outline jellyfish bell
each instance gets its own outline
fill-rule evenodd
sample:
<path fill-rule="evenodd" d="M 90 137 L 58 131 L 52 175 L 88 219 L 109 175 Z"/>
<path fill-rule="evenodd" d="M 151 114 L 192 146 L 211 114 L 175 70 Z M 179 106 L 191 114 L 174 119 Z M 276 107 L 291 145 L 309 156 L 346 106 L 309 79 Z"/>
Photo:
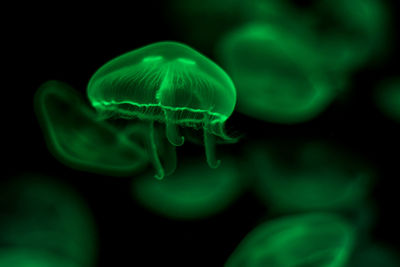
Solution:
<path fill-rule="evenodd" d="M 98 251 L 97 242 L 98 242 L 96 225 L 91 210 L 80 194 L 70 185 L 54 177 L 33 173 L 26 173 L 17 176 L 6 178 L 0 184 L 0 213 L 3 217 L 0 221 L 0 266 L 56 266 L 85 267 L 96 266 Z"/>
<path fill-rule="evenodd" d="M 134 179 L 132 188 L 133 196 L 138 203 L 151 212 L 174 220 L 191 220 L 207 218 L 222 212 L 238 199 L 243 191 L 244 184 L 240 176 L 236 160 L 228 155 L 223 155 L 223 159 L 219 168 L 215 170 L 210 168 L 203 162 L 199 162 L 194 158 L 186 157 L 183 164 L 167 179 L 160 182 L 154 179 L 149 179 L 145 176 Z"/>
<path fill-rule="evenodd" d="M 249 148 L 249 157 L 254 157 L 249 161 L 254 163 L 255 176 L 254 187 L 254 192 L 257 198 L 269 207 L 273 212 L 282 213 L 329 210 L 339 212 L 355 212 L 363 207 L 373 185 L 376 176 L 374 166 L 361 154 L 347 149 L 339 143 L 326 140 L 304 140 L 299 139 L 293 142 L 286 139 L 272 140 L 264 147 L 258 143 L 254 146 Z"/>
<path fill-rule="evenodd" d="M 48 81 L 41 85 L 35 96 L 34 105 L 38 121 L 43 131 L 46 143 L 50 151 L 59 161 L 72 168 L 85 171 L 115 176 L 121 176 L 130 175 L 143 169 L 149 162 L 145 148 L 137 143 L 138 139 L 134 140 L 128 140 L 127 128 L 130 132 L 130 136 L 133 132 L 146 136 L 141 130 L 139 125 L 134 127 L 130 126 L 122 131 L 117 127 L 104 121 L 99 121 L 95 112 L 91 107 L 87 105 L 80 94 L 73 88 L 67 84 L 59 81 Z"/>
<path fill-rule="evenodd" d="M 273 267 L 284 266 L 325 266 L 338 267 L 345 266 L 354 248 L 356 237 L 356 231 L 354 227 L 345 220 L 340 217 L 330 213 L 308 213 L 306 214 L 294 215 L 278 218 L 264 223 L 258 226 L 249 233 L 241 242 L 229 258 L 225 265 L 230 267 L 239 266 L 269 266 Z"/>
<path fill-rule="evenodd" d="M 298 123 L 310 120 L 320 114 L 331 102 L 336 94 L 331 85 L 329 78 L 323 71 L 320 56 L 316 53 L 312 36 L 307 30 L 287 27 L 287 26 L 270 23 L 255 22 L 246 24 L 225 35 L 220 41 L 216 50 L 222 64 L 228 71 L 236 85 L 238 96 L 238 111 L 252 117 L 270 122 L 288 124 Z"/>
<path fill-rule="evenodd" d="M 218 163 L 214 154 L 215 135 L 229 141 L 231 138 L 224 132 L 224 123 L 233 112 L 236 102 L 236 89 L 230 78 L 219 66 L 203 55 L 186 45 L 174 42 L 159 42 L 132 51 L 115 58 L 104 65 L 91 77 L 87 89 L 89 99 L 98 112 L 100 117 L 105 118 L 113 117 L 149 121 L 149 127 L 150 149 L 154 165 L 158 171 L 156 178 L 162 179 L 165 173 L 158 158 L 156 143 L 154 139 L 154 122 L 165 124 L 167 140 L 174 146 L 181 146 L 184 142 L 184 137 L 180 134 L 179 127 L 188 127 L 198 129 L 203 128 L 207 160 L 211 167 L 217 167 Z"/>

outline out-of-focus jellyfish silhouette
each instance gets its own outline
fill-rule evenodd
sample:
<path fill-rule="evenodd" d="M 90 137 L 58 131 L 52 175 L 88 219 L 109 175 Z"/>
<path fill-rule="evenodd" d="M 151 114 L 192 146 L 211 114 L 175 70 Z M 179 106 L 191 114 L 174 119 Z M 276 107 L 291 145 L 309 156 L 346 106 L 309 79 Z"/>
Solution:
<path fill-rule="evenodd" d="M 48 81 L 40 87 L 35 96 L 35 110 L 46 140 L 49 149 L 55 157 L 65 164 L 73 168 L 104 174 L 113 175 L 129 175 L 143 168 L 149 161 L 145 148 L 136 143 L 124 133 L 128 131 L 134 131 L 134 129 L 118 129 L 114 126 L 103 121 L 97 120 L 97 115 L 75 90 L 65 83 L 57 81 Z"/>
<path fill-rule="evenodd" d="M 229 33 L 220 40 L 217 50 L 222 66 L 225 67 L 237 87 L 238 101 L 237 110 L 252 117 L 271 122 L 289 124 L 307 121 L 315 117 L 328 106 L 337 93 L 332 87 L 328 78 L 321 67 L 321 58 L 316 52 L 307 32 L 299 30 L 295 31 L 277 24 L 257 23 L 252 23 L 243 26 Z"/>
<path fill-rule="evenodd" d="M 0 196 L 0 266 L 69 266 L 84 267 L 95 266 L 97 254 L 95 225 L 88 208 L 79 195 L 71 188 L 65 184 L 36 175 L 26 174 L 22 177 L 15 177 L 7 182 L 2 181 Z"/>
<path fill-rule="evenodd" d="M 241 13 L 243 13 L 244 20 L 247 22 L 257 22 L 277 24 L 282 25 L 286 27 L 295 27 L 291 29 L 295 31 L 297 27 L 298 28 L 307 27 L 311 22 L 308 20 L 312 19 L 304 10 L 300 10 L 293 5 L 292 5 L 291 1 L 273 0 L 250 0 L 245 2 L 247 4 L 242 4 L 241 9 Z"/>
<path fill-rule="evenodd" d="M 392 78 L 382 82 L 379 86 L 375 89 L 374 96 L 373 96 L 377 106 L 383 114 L 395 121 L 400 123 L 400 77 Z"/>
<path fill-rule="evenodd" d="M 400 266 L 400 256 L 392 249 L 386 246 L 378 244 L 371 244 L 357 251 L 356 251 L 351 258 L 349 266 L 356 267 L 376 267 L 380 266 L 385 267 L 396 267 Z"/>
<path fill-rule="evenodd" d="M 83 265 L 79 263 L 66 258 L 62 255 L 58 255 L 54 253 L 32 249 L 12 248 L 0 248 L 0 266 L 21 267 L 55 267 L 53 266 L 62 267 L 82 267 Z"/>
<path fill-rule="evenodd" d="M 309 211 L 320 210 L 349 210 L 360 208 L 365 200 L 373 181 L 374 175 L 373 167 L 357 154 L 347 150 L 337 145 L 322 141 L 302 142 L 300 141 L 296 144 L 285 142 L 275 142 L 275 147 L 271 145 L 264 148 L 253 149 L 250 153 L 255 164 L 256 176 L 254 187 L 256 195 L 263 202 L 277 212 Z"/>
<path fill-rule="evenodd" d="M 235 166 L 235 162 L 232 158 L 224 157 L 220 167 L 217 169 L 211 169 L 204 163 L 192 160 L 185 160 L 180 168 L 167 179 L 160 181 L 146 177 L 141 177 L 133 181 L 133 195 L 135 199 L 145 207 L 155 213 L 169 218 L 186 220 L 193 219 L 198 219 L 214 215 L 224 209 L 237 199 L 242 191 L 242 182 L 240 178 L 238 170 Z"/>
<path fill-rule="evenodd" d="M 280 267 L 293 266 L 338 267 L 345 266 L 353 249 L 355 237 L 355 232 L 352 226 L 344 220 L 334 214 L 324 213 L 312 213 L 310 214 L 293 215 L 268 221 L 258 226 L 253 230 L 243 239 L 225 264 L 226 267 L 243 266 L 259 266 Z"/>
<path fill-rule="evenodd" d="M 315 2 L 314 11 L 315 23 L 314 27 L 317 38 L 319 41 L 319 47 L 321 54 L 325 56 L 327 65 L 334 71 L 339 72 L 344 72 L 352 71 L 368 61 L 372 58 L 379 59 L 387 46 L 389 34 L 388 21 L 389 16 L 385 1 L 375 0 L 323 0 Z"/>
<path fill-rule="evenodd" d="M 225 134 L 224 123 L 233 112 L 236 102 L 236 92 L 235 87 L 229 76 L 217 65 L 200 53 L 185 45 L 174 42 L 159 42 L 135 50 L 122 55 L 110 61 L 100 68 L 91 78 L 87 89 L 88 97 L 103 119 L 113 117 L 148 121 L 149 128 L 148 132 L 150 141 L 149 150 L 154 165 L 157 171 L 156 178 L 161 179 L 166 175 L 160 162 L 154 137 L 154 122 L 160 122 L 166 126 L 166 136 L 170 144 L 174 146 L 179 146 L 183 144 L 184 138 L 179 131 L 179 127 L 188 127 L 198 129 L 203 128 L 205 149 L 208 164 L 214 169 L 219 165 L 215 157 L 215 135 L 225 140 L 233 140 Z"/>

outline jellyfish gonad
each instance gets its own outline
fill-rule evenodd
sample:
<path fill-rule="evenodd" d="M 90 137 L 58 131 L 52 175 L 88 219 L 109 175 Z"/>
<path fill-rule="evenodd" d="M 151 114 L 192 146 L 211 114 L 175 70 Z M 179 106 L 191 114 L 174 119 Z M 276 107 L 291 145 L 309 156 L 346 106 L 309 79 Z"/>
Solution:
<path fill-rule="evenodd" d="M 234 140 L 225 133 L 224 124 L 233 111 L 236 103 L 236 91 L 233 83 L 228 75 L 212 61 L 193 49 L 183 44 L 172 42 L 158 42 L 124 54 L 110 61 L 103 66 L 94 74 L 89 82 L 87 90 L 88 96 L 92 104 L 98 111 L 100 118 L 107 119 L 112 117 L 128 119 L 137 119 L 148 122 L 149 130 L 149 146 L 150 156 L 157 171 L 156 178 L 160 179 L 173 172 L 174 168 L 165 171 L 159 157 L 155 133 L 155 122 L 165 125 L 166 136 L 170 144 L 175 147 L 184 144 L 184 137 L 180 132 L 180 127 L 187 127 L 204 130 L 204 141 L 207 160 L 210 167 L 216 168 L 219 163 L 215 156 L 215 138 L 219 137 L 225 140 Z"/>

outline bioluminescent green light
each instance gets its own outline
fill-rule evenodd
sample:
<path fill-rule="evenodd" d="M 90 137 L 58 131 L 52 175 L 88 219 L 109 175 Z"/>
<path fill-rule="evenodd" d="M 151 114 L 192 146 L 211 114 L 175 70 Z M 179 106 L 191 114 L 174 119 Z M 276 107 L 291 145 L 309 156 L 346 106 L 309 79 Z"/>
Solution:
<path fill-rule="evenodd" d="M 320 141 L 315 141 L 296 145 L 280 146 L 276 149 L 269 148 L 252 151 L 257 172 L 257 178 L 254 184 L 254 189 L 258 197 L 269 206 L 279 212 L 322 210 L 346 210 L 355 208 L 360 206 L 368 193 L 371 186 L 373 175 L 371 168 L 357 155 L 332 144 Z"/>
<path fill-rule="evenodd" d="M 217 50 L 222 63 L 234 82 L 238 92 L 238 111 L 255 118 L 267 121 L 286 124 L 303 122 L 312 119 L 324 110 L 336 94 L 332 88 L 320 64 L 320 56 L 313 49 L 313 45 L 307 34 L 296 34 L 289 29 L 278 25 L 262 23 L 252 23 L 241 27 L 226 35 L 221 41 Z"/>
<path fill-rule="evenodd" d="M 383 114 L 395 121 L 400 122 L 400 78 L 393 78 L 386 81 L 379 85 L 375 90 L 374 98 L 377 105 Z"/>
<path fill-rule="evenodd" d="M 238 196 L 241 191 L 241 183 L 237 169 L 232 159 L 226 158 L 222 162 L 219 168 L 215 169 L 208 168 L 205 164 L 195 161 L 186 161 L 182 167 L 178 168 L 176 172 L 166 179 L 160 181 L 144 177 L 134 180 L 133 185 L 133 195 L 141 204 L 150 210 L 160 215 L 175 219 L 195 219 L 202 218 L 213 215 L 221 211 L 234 201 Z"/>
<path fill-rule="evenodd" d="M 276 24 L 288 26 L 293 28 L 294 31 L 297 28 L 302 28 L 306 26 L 308 22 L 308 18 L 305 13 L 301 10 L 297 10 L 294 5 L 291 4 L 290 1 L 272 0 L 251 0 L 249 1 L 245 1 L 241 6 L 241 13 L 243 13 L 244 18 L 249 22 L 260 22 Z"/>
<path fill-rule="evenodd" d="M 389 13 L 385 5 L 385 1 L 375 0 L 355 0 L 351 1 L 343 0 L 325 0 L 316 2 L 315 12 L 316 32 L 319 43 L 319 48 L 326 59 L 327 66 L 336 71 L 351 71 L 360 66 L 372 58 L 381 56 L 386 47 L 388 39 L 388 24 Z"/>
<path fill-rule="evenodd" d="M 364 248 L 358 250 L 360 251 L 355 252 L 350 262 L 349 266 L 356 267 L 375 267 L 379 266 L 386 267 L 396 267 L 400 266 L 400 257 L 398 253 L 393 249 L 377 244 L 372 244 Z"/>
<path fill-rule="evenodd" d="M 36 113 L 45 136 L 47 144 L 51 152 L 62 162 L 67 165 L 78 169 L 112 175 L 125 175 L 130 174 L 144 167 L 150 161 L 144 148 L 131 141 L 120 131 L 115 127 L 103 121 L 99 121 L 96 113 L 85 103 L 80 95 L 72 88 L 64 83 L 56 81 L 50 81 L 43 84 L 35 95 L 35 105 Z"/>
<path fill-rule="evenodd" d="M 71 259 L 65 258 L 61 255 L 54 253 L 38 250 L 33 247 L 31 248 L 0 248 L 0 266 L 21 267 L 78 267 L 83 267 L 84 265 Z"/>
<path fill-rule="evenodd" d="M 1 263 L 13 260 L 12 252 L 18 253 L 21 261 L 32 261 L 31 265 L 43 263 L 38 266 L 64 266 L 63 262 L 72 264 L 67 266 L 74 266 L 87 267 L 94 266 L 97 255 L 97 241 L 93 219 L 87 206 L 77 193 L 65 184 L 60 183 L 55 180 L 26 174 L 21 178 L 14 178 L 11 182 L 1 184 L 0 201 L 0 266 L 26 266 L 24 265 L 5 265 Z M 14 251 L 8 253 L 9 248 Z M 56 259 L 59 264 L 55 264 Z"/>
<path fill-rule="evenodd" d="M 116 117 L 130 119 L 135 118 L 149 122 L 149 135 L 152 139 L 154 135 L 154 122 L 158 121 L 166 125 L 166 137 L 173 146 L 179 146 L 183 144 L 184 138 L 179 131 L 179 127 L 204 128 L 204 142 L 206 151 L 207 161 L 212 168 L 219 166 L 214 153 L 214 135 L 226 140 L 230 139 L 224 131 L 224 123 L 233 112 L 236 101 L 236 90 L 229 76 L 218 66 L 203 55 L 186 45 L 174 42 L 159 42 L 132 51 L 122 55 L 110 61 L 100 68 L 91 78 L 87 90 L 88 96 L 92 104 L 103 118 Z M 157 171 L 156 178 L 162 179 L 165 173 L 158 156 L 157 148 L 153 139 L 149 147 L 152 160 Z"/>
<path fill-rule="evenodd" d="M 245 266 L 260 266 L 277 267 L 300 266 L 329 267 L 341 267 L 346 265 L 354 244 L 354 229 L 345 221 L 336 215 L 327 213 L 311 213 L 280 218 L 268 221 L 258 226 L 253 230 L 243 239 L 225 264 L 226 267 Z"/>

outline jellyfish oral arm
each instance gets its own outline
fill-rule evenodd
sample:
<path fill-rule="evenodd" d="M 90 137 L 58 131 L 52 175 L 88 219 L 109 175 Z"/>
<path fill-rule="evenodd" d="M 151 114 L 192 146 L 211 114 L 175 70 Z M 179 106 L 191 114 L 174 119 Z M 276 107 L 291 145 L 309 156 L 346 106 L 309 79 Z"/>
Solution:
<path fill-rule="evenodd" d="M 212 134 L 208 132 L 208 127 L 205 127 L 204 132 L 204 141 L 206 156 L 207 161 L 208 165 L 212 168 L 217 168 L 220 164 L 220 160 L 217 160 L 216 158 L 215 147 L 215 138 Z"/>
<path fill-rule="evenodd" d="M 176 124 L 167 119 L 169 118 L 167 116 L 166 123 L 166 135 L 168 140 L 172 145 L 177 146 L 182 146 L 184 143 L 184 137 L 180 135 L 179 130 Z"/>
<path fill-rule="evenodd" d="M 158 154 L 158 150 L 156 144 L 155 134 L 154 129 L 154 122 L 150 120 L 149 125 L 149 136 L 148 140 L 149 154 L 151 160 L 157 172 L 154 177 L 159 180 L 163 179 L 165 175 L 164 169 L 160 161 Z"/>

